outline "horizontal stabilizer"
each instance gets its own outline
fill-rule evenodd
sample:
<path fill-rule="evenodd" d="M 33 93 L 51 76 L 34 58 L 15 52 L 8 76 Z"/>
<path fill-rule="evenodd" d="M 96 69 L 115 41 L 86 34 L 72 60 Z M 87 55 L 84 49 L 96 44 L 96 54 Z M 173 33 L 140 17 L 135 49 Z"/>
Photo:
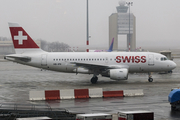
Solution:
<path fill-rule="evenodd" d="M 13 55 L 8 55 L 3 58 L 9 60 L 14 59 L 22 61 L 27 62 L 31 61 L 31 57 L 25 56 L 20 55 L 22 54 L 11 54 Z"/>

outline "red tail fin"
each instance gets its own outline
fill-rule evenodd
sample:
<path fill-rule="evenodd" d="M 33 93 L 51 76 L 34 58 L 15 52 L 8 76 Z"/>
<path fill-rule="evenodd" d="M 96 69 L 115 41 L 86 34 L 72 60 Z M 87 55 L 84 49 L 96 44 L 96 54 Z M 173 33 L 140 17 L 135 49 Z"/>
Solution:
<path fill-rule="evenodd" d="M 26 32 L 21 26 L 18 25 L 20 24 L 14 23 L 9 23 L 9 26 L 13 42 L 15 50 L 16 49 L 22 49 L 35 48 L 39 48 L 39 47 L 33 40 Z"/>

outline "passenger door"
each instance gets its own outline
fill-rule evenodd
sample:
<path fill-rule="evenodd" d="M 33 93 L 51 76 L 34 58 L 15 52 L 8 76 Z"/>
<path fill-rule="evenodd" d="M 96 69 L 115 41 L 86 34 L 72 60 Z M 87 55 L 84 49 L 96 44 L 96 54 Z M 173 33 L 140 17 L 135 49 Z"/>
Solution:
<path fill-rule="evenodd" d="M 41 57 L 41 66 L 47 66 L 47 55 L 46 54 L 42 54 Z"/>
<path fill-rule="evenodd" d="M 148 57 L 148 65 L 150 66 L 154 66 L 154 55 L 153 54 L 149 54 Z"/>

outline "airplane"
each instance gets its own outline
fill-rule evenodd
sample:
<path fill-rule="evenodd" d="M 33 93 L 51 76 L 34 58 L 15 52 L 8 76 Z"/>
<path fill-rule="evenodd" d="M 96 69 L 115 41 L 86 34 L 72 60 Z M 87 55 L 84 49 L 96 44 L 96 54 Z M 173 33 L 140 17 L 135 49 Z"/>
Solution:
<path fill-rule="evenodd" d="M 114 38 L 113 38 L 110 46 L 108 50 L 90 50 L 90 52 L 112 52 L 113 50 Z"/>
<path fill-rule="evenodd" d="M 97 83 L 98 75 L 102 75 L 104 77 L 109 77 L 110 79 L 119 81 L 128 79 L 128 73 L 148 73 L 149 75 L 148 81 L 153 83 L 153 79 L 151 75 L 151 72 L 169 71 L 176 68 L 176 64 L 172 61 L 167 59 L 167 57 L 163 55 L 158 53 L 148 52 L 47 52 L 42 50 L 19 24 L 15 23 L 9 23 L 9 27 L 14 47 L 16 53 L 4 56 L 4 59 L 26 65 L 49 70 L 61 72 L 70 73 L 92 74 L 93 76 L 90 81 L 93 84 Z"/>

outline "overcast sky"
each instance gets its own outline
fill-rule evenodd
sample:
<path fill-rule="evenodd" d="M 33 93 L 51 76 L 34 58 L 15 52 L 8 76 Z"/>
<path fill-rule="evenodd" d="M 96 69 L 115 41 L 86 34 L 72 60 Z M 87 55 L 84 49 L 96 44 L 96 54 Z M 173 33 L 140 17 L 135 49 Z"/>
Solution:
<path fill-rule="evenodd" d="M 74 46 L 78 46 L 80 47 L 86 45 L 86 0 L 0 0 L 0 36 L 5 37 L 10 37 L 10 34 L 8 26 L 8 22 L 12 22 L 19 23 L 27 32 L 33 39 L 43 39 L 49 41 L 57 41 L 66 43 L 73 47 Z M 180 46 L 180 0 L 130 0 L 133 2 L 133 6 L 131 8 L 131 12 L 133 12 L 136 17 L 136 35 L 137 47 L 146 47 L 148 46 L 158 48 L 156 47 L 177 48 Z M 91 37 L 90 40 L 90 46 L 101 46 L 108 47 L 109 31 L 109 17 L 112 13 L 116 13 L 116 7 L 120 5 L 117 3 L 121 0 L 89 0 L 89 33 Z M 119 36 L 119 47 L 126 47 L 126 40 L 125 36 Z"/>

